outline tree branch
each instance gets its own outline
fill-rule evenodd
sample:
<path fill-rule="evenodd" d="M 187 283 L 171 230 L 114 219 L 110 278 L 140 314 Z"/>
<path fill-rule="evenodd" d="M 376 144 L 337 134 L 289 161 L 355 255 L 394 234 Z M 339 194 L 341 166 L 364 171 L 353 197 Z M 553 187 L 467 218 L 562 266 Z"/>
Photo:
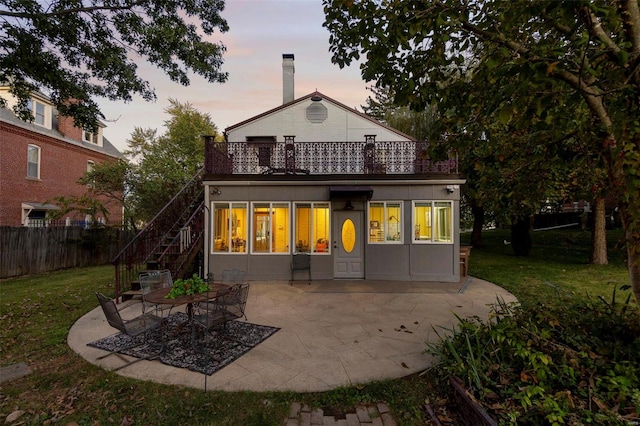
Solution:
<path fill-rule="evenodd" d="M 97 11 L 111 11 L 128 10 L 140 5 L 146 3 L 146 0 L 139 0 L 120 6 L 102 6 L 84 7 L 54 11 L 53 12 L 39 13 L 37 15 L 45 17 L 49 17 L 72 14 L 87 13 Z M 34 17 L 33 13 L 14 12 L 12 11 L 0 10 L 0 16 L 29 19 Z"/>
<path fill-rule="evenodd" d="M 598 119 L 608 130 L 612 127 L 612 122 L 607 110 L 603 102 L 602 93 L 589 86 L 581 79 L 575 75 L 563 69 L 554 69 L 552 74 L 576 89 L 580 93 L 582 93 L 583 97 L 591 110 L 598 118 Z"/>
<path fill-rule="evenodd" d="M 584 17 L 585 15 L 584 23 L 593 34 L 612 52 L 616 54 L 616 60 L 619 55 L 621 50 L 620 48 L 603 29 L 602 25 L 598 19 L 588 7 L 589 6 L 584 6 L 583 9 Z"/>
<path fill-rule="evenodd" d="M 636 24 L 640 21 L 640 8 L 637 1 L 621 0 L 620 3 L 620 7 L 622 10 L 623 21 L 628 40 L 632 43 L 632 58 L 635 59 L 640 56 L 640 26 Z"/>
<path fill-rule="evenodd" d="M 555 67 L 549 74 L 568 84 L 582 94 L 585 101 L 593 113 L 597 116 L 599 121 L 608 129 L 612 127 L 612 122 L 603 101 L 601 92 L 588 84 L 585 80 L 571 72 L 561 68 Z M 515 41 L 506 39 L 503 35 L 498 35 L 482 29 L 464 20 L 462 23 L 463 28 L 475 34 L 480 38 L 489 41 L 500 44 L 506 47 L 524 57 L 532 63 L 539 62 L 548 62 L 543 58 L 534 54 L 528 49 Z"/>

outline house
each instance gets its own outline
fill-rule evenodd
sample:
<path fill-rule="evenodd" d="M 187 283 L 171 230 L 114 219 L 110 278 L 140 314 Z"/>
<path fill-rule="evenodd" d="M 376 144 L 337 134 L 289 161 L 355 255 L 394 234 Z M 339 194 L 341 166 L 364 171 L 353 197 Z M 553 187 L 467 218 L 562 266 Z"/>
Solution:
<path fill-rule="evenodd" d="M 24 122 L 11 111 L 17 100 L 9 92 L 9 87 L 0 86 L 0 96 L 7 101 L 7 107 L 0 107 L 0 226 L 42 226 L 49 223 L 46 218 L 47 211 L 59 208 L 50 201 L 56 196 L 81 196 L 87 192 L 87 187 L 77 183 L 78 179 L 94 166 L 106 161 L 112 161 L 123 158 L 122 154 L 103 136 L 104 125 L 100 125 L 96 134 L 75 126 L 72 118 L 59 115 L 48 97 L 40 93 L 33 93 L 28 103 L 34 118 L 33 122 Z M 122 207 L 106 199 L 102 199 L 109 212 L 108 218 L 98 218 L 117 224 L 122 223 Z M 80 220 L 85 224 L 88 217 L 76 215 L 67 217 L 65 223 L 69 224 L 73 220 Z"/>
<path fill-rule="evenodd" d="M 286 53 L 283 57 L 283 105 L 226 128 L 224 143 L 206 139 L 204 184 L 206 208 L 204 269 L 218 277 L 225 268 L 246 270 L 249 279 L 284 280 L 290 278 L 292 255 L 299 253 L 309 254 L 312 280 L 349 279 L 460 282 L 459 209 L 460 186 L 465 181 L 459 178 L 455 153 L 443 162 L 430 161 L 427 151 L 427 142 L 419 141 L 361 113 L 318 91 L 294 99 L 294 56 Z"/>

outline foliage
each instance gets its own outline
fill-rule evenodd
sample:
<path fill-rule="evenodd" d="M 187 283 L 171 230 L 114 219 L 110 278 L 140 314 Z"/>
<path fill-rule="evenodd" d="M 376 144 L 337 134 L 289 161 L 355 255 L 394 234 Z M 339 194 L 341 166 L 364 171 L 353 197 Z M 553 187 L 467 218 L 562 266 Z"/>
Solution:
<path fill-rule="evenodd" d="M 105 205 L 97 199 L 84 194 L 80 196 L 62 196 L 54 197 L 53 200 L 47 200 L 47 202 L 54 202 L 60 209 L 48 211 L 48 218 L 56 220 L 60 219 L 71 213 L 78 213 L 84 218 L 85 215 L 89 215 L 91 219 L 91 223 L 92 227 L 100 227 L 100 218 L 104 218 L 104 223 L 109 221 L 108 215 L 109 211 Z"/>
<path fill-rule="evenodd" d="M 440 139 L 441 135 L 435 132 L 441 128 L 435 124 L 440 118 L 438 114 L 436 106 L 429 106 L 421 111 L 412 111 L 406 106 L 398 106 L 393 103 L 393 92 L 391 88 L 383 88 L 369 87 L 375 97 L 368 96 L 367 105 L 362 106 L 363 111 L 369 115 L 385 123 L 391 127 L 412 136 L 414 139 L 427 141 Z"/>
<path fill-rule="evenodd" d="M 130 164 L 121 158 L 120 160 L 98 163 L 82 177 L 77 182 L 88 187 L 88 195 L 96 199 L 104 199 L 108 202 L 114 202 L 123 209 L 123 220 L 125 224 L 130 223 L 132 218 L 129 204 L 127 200 L 131 194 L 133 174 L 133 170 Z"/>
<path fill-rule="evenodd" d="M 137 164 L 132 164 L 132 196 L 128 201 L 130 210 L 137 221 L 146 222 L 155 216 L 167 203 L 204 165 L 204 136 L 217 134 L 217 128 L 208 114 L 201 113 L 189 103 L 181 103 L 174 99 L 169 99 L 170 105 L 164 111 L 170 116 L 165 122 L 166 133 L 156 137 L 156 130 L 136 128 L 131 138 L 127 141 L 129 148 L 124 154 Z"/>
<path fill-rule="evenodd" d="M 440 361 L 434 368 L 435 375 L 443 382 L 451 375 L 461 378 L 486 409 L 494 414 L 504 424 L 532 425 L 539 424 L 625 424 L 629 421 L 640 418 L 640 407 L 634 399 L 640 390 L 640 323 L 629 307 L 629 299 L 621 303 L 616 300 L 615 296 L 610 300 L 567 298 L 561 303 L 541 303 L 520 307 L 499 302 L 493 308 L 492 320 L 484 323 L 478 319 L 461 320 L 455 334 L 448 337 L 444 335 L 441 343 L 428 345 L 428 352 L 437 356 Z"/>
<path fill-rule="evenodd" d="M 173 81 L 188 86 L 190 71 L 203 76 L 210 82 L 226 82 L 227 74 L 219 71 L 226 46 L 206 40 L 217 30 L 223 33 L 229 30 L 228 24 L 219 14 L 224 8 L 224 0 L 195 0 L 179 2 L 140 0 L 135 2 L 94 0 L 84 3 L 57 1 L 49 2 L 0 0 L 0 81 L 9 83 L 12 93 L 21 100 L 14 110 L 22 119 L 33 119 L 27 105 L 28 94 L 35 90 L 47 92 L 61 114 L 74 117 L 76 124 L 88 129 L 94 129 L 101 114 L 94 97 L 105 97 L 111 100 L 131 101 L 134 94 L 146 100 L 155 100 L 154 89 L 137 73 L 138 63 L 142 58 L 162 70 Z M 0 98 L 0 106 L 7 101 Z"/>
<path fill-rule="evenodd" d="M 204 145 L 203 136 L 212 135 L 218 136 L 217 128 L 208 114 L 201 113 L 189 103 L 181 103 L 174 99 L 169 99 L 170 105 L 164 111 L 170 116 L 165 122 L 166 132 L 157 137 L 157 130 L 136 128 L 127 142 L 129 148 L 124 154 L 127 160 L 122 160 L 97 164 L 77 182 L 87 187 L 87 193 L 80 197 L 69 197 L 58 200 L 61 206 L 67 205 L 80 207 L 85 204 L 77 202 L 78 198 L 92 203 L 105 209 L 104 204 L 114 202 L 123 207 L 125 228 L 135 230 L 154 217 L 181 188 L 198 173 L 204 163 Z"/>
<path fill-rule="evenodd" d="M 461 138 L 478 117 L 498 117 L 495 121 L 505 126 L 515 125 L 517 130 L 526 129 L 534 153 L 544 152 L 552 140 L 563 141 L 573 132 L 579 132 L 583 157 L 595 159 L 605 166 L 607 191 L 616 198 L 625 228 L 629 270 L 636 299 L 640 300 L 640 180 L 637 166 L 640 162 L 640 9 L 638 2 L 611 2 L 603 0 L 506 2 L 498 0 L 463 2 L 452 0 L 429 2 L 414 0 L 380 2 L 375 0 L 324 0 L 326 18 L 324 24 L 330 31 L 330 49 L 335 63 L 343 67 L 364 55 L 367 59 L 362 65 L 362 77 L 368 81 L 376 81 L 376 87 L 394 87 L 395 103 L 420 109 L 437 101 L 441 116 L 452 117 L 458 124 L 452 131 Z M 540 123 L 547 132 L 538 135 L 536 129 Z M 527 169 L 535 182 L 538 178 L 534 170 Z M 531 121 L 530 130 L 522 124 Z"/>
<path fill-rule="evenodd" d="M 182 279 L 178 279 L 174 281 L 173 286 L 170 291 L 165 297 L 173 299 L 185 295 L 192 295 L 209 291 L 209 285 L 200 278 L 197 274 L 193 274 L 192 278 Z"/>
<path fill-rule="evenodd" d="M 513 93 L 508 84 L 509 75 L 493 76 L 488 82 L 485 75 L 474 68 L 451 87 L 464 87 L 473 83 L 475 89 L 471 95 L 459 94 L 470 100 L 468 113 L 438 114 L 438 104 L 426 105 L 422 111 L 414 111 L 394 103 L 394 89 L 371 87 L 374 97 L 369 97 L 363 110 L 384 121 L 391 126 L 420 139 L 429 140 L 433 157 L 442 156 L 453 147 L 457 150 L 460 171 L 467 183 L 462 187 L 463 211 L 474 212 L 476 221 L 483 220 L 483 215 L 489 215 L 503 223 L 517 223 L 519 218 L 528 218 L 540 210 L 544 203 L 560 203 L 564 200 L 586 199 L 591 201 L 596 194 L 595 188 L 603 188 L 606 181 L 602 162 L 588 156 L 589 149 L 585 149 L 594 139 L 589 128 L 591 121 L 588 110 L 574 111 L 571 120 L 582 119 L 587 121 L 586 131 L 571 122 L 564 126 L 558 124 L 567 117 L 564 107 L 565 90 L 553 85 L 531 84 L 530 90 L 523 93 Z M 504 96 L 522 107 L 510 109 L 506 119 L 504 113 L 485 113 L 496 109 L 496 99 Z M 550 102 L 541 117 L 537 110 L 540 95 Z M 478 234 L 474 246 L 482 243 Z M 482 223 L 475 223 L 479 233 Z M 513 244 L 514 251 L 520 246 Z"/>
<path fill-rule="evenodd" d="M 60 209 L 49 212 L 49 217 L 53 219 L 59 219 L 73 212 L 83 215 L 90 215 L 92 223 L 97 226 L 99 217 L 105 218 L 104 223 L 109 223 L 109 205 L 115 203 L 117 207 L 123 209 L 123 220 L 125 224 L 130 223 L 131 217 L 129 206 L 126 200 L 129 195 L 131 186 L 131 168 L 128 162 L 122 160 L 108 161 L 96 164 L 76 182 L 87 189 L 84 195 L 76 196 L 59 196 L 50 201 L 56 204 Z"/>

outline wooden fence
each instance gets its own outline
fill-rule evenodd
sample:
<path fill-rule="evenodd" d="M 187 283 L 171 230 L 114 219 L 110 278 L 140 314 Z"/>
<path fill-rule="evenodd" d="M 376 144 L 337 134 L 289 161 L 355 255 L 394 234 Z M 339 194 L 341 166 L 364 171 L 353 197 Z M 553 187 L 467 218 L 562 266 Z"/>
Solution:
<path fill-rule="evenodd" d="M 124 232 L 111 228 L 85 229 L 78 227 L 45 227 L 41 228 L 23 227 L 0 227 L 0 279 L 30 274 L 36 274 L 65 268 L 91 266 L 108 264 L 117 251 L 125 237 Z"/>

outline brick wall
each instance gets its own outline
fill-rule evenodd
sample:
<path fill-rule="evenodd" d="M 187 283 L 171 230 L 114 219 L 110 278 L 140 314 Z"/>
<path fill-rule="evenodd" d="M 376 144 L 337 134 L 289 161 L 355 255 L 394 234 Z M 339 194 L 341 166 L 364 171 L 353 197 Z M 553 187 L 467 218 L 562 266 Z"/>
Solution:
<path fill-rule="evenodd" d="M 21 226 L 22 209 L 21 204 L 25 202 L 44 203 L 56 196 L 80 196 L 86 193 L 87 188 L 75 182 L 86 173 L 88 160 L 97 164 L 107 161 L 115 161 L 112 157 L 33 132 L 0 121 L 0 226 Z M 41 148 L 40 179 L 27 179 L 27 148 L 29 144 L 35 144 Z M 109 223 L 122 223 L 122 207 L 101 199 L 109 208 Z M 71 219 L 84 219 L 85 216 L 77 217 Z"/>
<path fill-rule="evenodd" d="M 74 125 L 74 118 L 61 115 L 58 116 L 58 131 L 68 138 L 80 141 L 82 140 L 82 136 L 83 130 L 79 128 Z"/>

